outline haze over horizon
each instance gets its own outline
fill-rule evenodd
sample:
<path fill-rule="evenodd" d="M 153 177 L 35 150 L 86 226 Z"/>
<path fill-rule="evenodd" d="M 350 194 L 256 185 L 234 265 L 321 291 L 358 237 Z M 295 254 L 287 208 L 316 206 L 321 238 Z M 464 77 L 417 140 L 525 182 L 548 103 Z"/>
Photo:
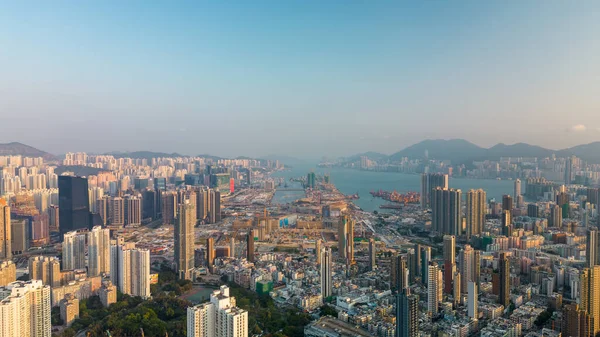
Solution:
<path fill-rule="evenodd" d="M 600 3 L 592 1 L 498 2 L 308 2 L 292 1 L 158 4 L 107 1 L 100 3 L 44 2 L 4 4 L 0 14 L 0 104 L 0 143 L 19 142 L 56 154 L 72 151 L 104 152 L 142 150 L 191 154 L 205 153 L 231 157 L 243 155 L 258 157 L 275 154 L 307 158 L 342 156 L 368 151 L 390 154 L 425 139 L 465 139 L 482 147 L 523 142 L 556 150 L 600 140 L 600 66 L 596 60 L 600 52 Z"/>

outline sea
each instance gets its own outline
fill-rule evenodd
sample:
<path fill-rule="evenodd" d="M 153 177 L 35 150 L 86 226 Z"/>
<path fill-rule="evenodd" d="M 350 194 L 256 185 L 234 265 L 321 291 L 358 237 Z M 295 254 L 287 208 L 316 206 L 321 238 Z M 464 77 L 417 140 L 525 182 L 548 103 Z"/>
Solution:
<path fill-rule="evenodd" d="M 331 182 L 343 193 L 347 195 L 358 193 L 360 198 L 352 201 L 364 211 L 373 211 L 386 212 L 378 207 L 389 202 L 379 198 L 373 198 L 370 192 L 380 190 L 391 191 L 395 190 L 400 193 L 406 193 L 412 191 L 420 193 L 421 174 L 414 174 L 391 172 L 383 172 L 365 171 L 343 168 L 327 168 L 319 167 L 315 164 L 306 164 L 304 165 L 297 165 L 289 169 L 273 173 L 271 177 L 284 177 L 288 183 L 288 188 L 297 188 L 301 186 L 297 183 L 289 183 L 290 178 L 304 177 L 310 172 L 314 172 L 318 175 L 328 174 Z M 481 188 L 486 191 L 488 199 L 502 200 L 502 196 L 506 194 L 513 195 L 514 185 L 513 180 L 498 180 L 457 178 L 449 177 L 449 187 L 461 189 L 464 196 L 468 190 Z M 287 203 L 303 197 L 305 193 L 297 191 L 276 191 L 272 203 Z"/>

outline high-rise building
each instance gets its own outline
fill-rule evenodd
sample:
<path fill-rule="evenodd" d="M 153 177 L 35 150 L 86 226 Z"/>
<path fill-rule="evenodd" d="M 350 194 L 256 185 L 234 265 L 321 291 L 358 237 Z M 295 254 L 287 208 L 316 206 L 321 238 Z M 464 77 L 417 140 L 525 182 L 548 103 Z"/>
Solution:
<path fill-rule="evenodd" d="M 110 196 L 106 195 L 100 199 L 99 198 L 96 202 L 96 210 L 102 219 L 103 225 L 107 225 L 110 219 L 110 214 L 109 212 L 111 200 Z"/>
<path fill-rule="evenodd" d="M 549 226 L 558 228 L 562 228 L 562 214 L 563 216 L 562 208 L 558 205 L 553 205 L 551 209 L 551 212 L 549 222 Z"/>
<path fill-rule="evenodd" d="M 420 202 L 423 209 L 431 207 L 431 194 L 433 190 L 439 187 L 443 189 L 449 189 L 448 180 L 448 174 L 434 174 L 426 173 L 421 175 L 421 189 Z"/>
<path fill-rule="evenodd" d="M 509 210 L 503 210 L 502 213 L 501 225 L 502 227 L 502 235 L 509 237 L 512 236 L 512 218 L 511 211 Z"/>
<path fill-rule="evenodd" d="M 232 235 L 230 238 L 230 257 L 236 258 L 235 257 L 235 247 L 236 249 L 235 241 L 235 237 Z"/>
<path fill-rule="evenodd" d="M 535 204 L 529 204 L 527 207 L 527 215 L 528 217 L 537 218 L 539 217 L 539 206 Z"/>
<path fill-rule="evenodd" d="M 86 269 L 85 256 L 86 234 L 74 231 L 64 233 L 64 239 L 62 245 L 62 252 L 63 270 Z"/>
<path fill-rule="evenodd" d="M 599 256 L 597 255 L 600 253 L 598 249 L 598 231 L 595 229 L 590 229 L 587 231 L 586 244 L 586 268 L 593 268 L 595 265 L 600 264 L 600 260 L 598 260 Z"/>
<path fill-rule="evenodd" d="M 177 195 L 172 192 L 164 192 L 161 196 L 162 211 L 161 209 L 163 224 L 175 224 L 177 200 Z"/>
<path fill-rule="evenodd" d="M 319 266 L 320 265 L 321 259 L 321 255 L 322 241 L 321 239 L 317 239 L 315 242 L 315 248 L 316 262 Z"/>
<path fill-rule="evenodd" d="M 187 337 L 248 337 L 248 312 L 235 306 L 236 301 L 234 297 L 230 297 L 228 286 L 221 286 L 220 290 L 215 290 L 210 297 L 210 302 L 197 305 L 187 309 Z"/>
<path fill-rule="evenodd" d="M 125 226 L 125 200 L 120 197 L 113 197 L 110 201 L 108 210 L 109 214 L 110 223 L 111 227 L 119 228 Z"/>
<path fill-rule="evenodd" d="M 516 201 L 518 197 L 522 195 L 521 186 L 521 181 L 520 179 L 516 179 L 514 182 L 514 197 Z M 517 205 L 517 208 L 521 207 L 521 205 Z"/>
<path fill-rule="evenodd" d="M 408 287 L 409 285 L 406 279 L 407 277 L 407 262 L 405 256 L 401 255 L 392 256 L 391 264 L 390 287 L 394 293 L 400 293 L 403 289 Z"/>
<path fill-rule="evenodd" d="M 510 262 L 508 257 L 506 253 L 501 253 L 499 260 L 500 288 L 499 297 L 499 303 L 503 305 L 506 308 L 508 308 L 510 304 Z"/>
<path fill-rule="evenodd" d="M 124 221 L 125 225 L 141 225 L 142 216 L 141 209 L 142 211 L 141 199 L 137 196 L 127 195 L 124 199 Z"/>
<path fill-rule="evenodd" d="M 316 176 L 314 172 L 311 172 L 307 174 L 307 180 L 306 187 L 309 188 L 315 188 L 316 184 Z"/>
<path fill-rule="evenodd" d="M 415 337 L 419 336 L 419 320 L 418 316 L 419 312 L 419 297 L 410 293 L 410 288 L 405 288 L 396 295 L 396 337 Z"/>
<path fill-rule="evenodd" d="M 589 314 L 579 308 L 579 305 L 575 303 L 564 305 L 562 318 L 561 331 L 563 336 L 574 337 L 590 337 L 590 332 L 591 322 Z"/>
<path fill-rule="evenodd" d="M 0 260 L 5 259 L 9 260 L 12 259 L 12 252 L 13 250 L 11 244 L 12 239 L 11 230 L 11 223 L 10 208 L 4 199 L 0 198 Z"/>
<path fill-rule="evenodd" d="M 254 262 L 254 235 L 252 230 L 251 229 L 247 235 L 247 260 L 250 262 Z"/>
<path fill-rule="evenodd" d="M 156 191 L 151 189 L 145 189 L 142 194 L 142 219 L 149 219 L 153 220 L 157 219 L 158 215 L 158 200 L 157 195 L 158 195 Z"/>
<path fill-rule="evenodd" d="M 463 292 L 467 291 L 468 287 L 468 282 L 474 282 L 477 284 L 479 283 L 479 279 L 480 251 L 474 250 L 471 246 L 466 244 L 459 254 L 459 259 L 461 278 L 461 288 Z"/>
<path fill-rule="evenodd" d="M 455 250 L 456 244 L 454 235 L 445 235 L 443 238 L 443 244 L 444 266 L 444 292 L 450 295 L 453 291 L 453 278 L 455 274 L 456 270 Z"/>
<path fill-rule="evenodd" d="M 453 299 L 453 304 L 454 308 L 458 307 L 458 305 L 462 303 L 461 286 L 461 276 L 460 272 L 456 271 L 455 270 L 453 277 L 453 289 L 452 293 Z"/>
<path fill-rule="evenodd" d="M 321 256 L 320 267 L 321 289 L 321 293 L 323 300 L 332 295 L 332 253 L 330 247 L 323 247 L 320 254 Z"/>
<path fill-rule="evenodd" d="M 591 268 L 584 268 L 581 273 L 580 280 L 581 285 L 580 300 L 581 307 L 590 317 L 590 335 L 595 336 L 600 332 L 600 277 L 600 266 L 595 266 Z"/>
<path fill-rule="evenodd" d="M 473 319 L 478 319 L 478 287 L 477 283 L 470 281 L 468 283 L 468 316 Z"/>
<path fill-rule="evenodd" d="M 48 285 L 54 287 L 60 286 L 61 280 L 60 263 L 57 258 L 53 257 L 43 256 L 34 256 L 29 258 L 28 262 L 29 278 L 31 280 L 41 280 L 43 284 Z"/>
<path fill-rule="evenodd" d="M 567 185 L 571 184 L 572 180 L 573 172 L 573 166 L 574 156 L 566 159 L 565 163 L 564 180 L 565 185 Z"/>
<path fill-rule="evenodd" d="M 339 257 L 345 260 L 348 265 L 352 264 L 354 261 L 354 221 L 348 216 L 342 216 L 340 220 L 338 227 L 338 247 Z"/>
<path fill-rule="evenodd" d="M 376 268 L 376 244 L 374 239 L 372 237 L 369 241 L 369 266 L 370 270 L 375 270 Z"/>
<path fill-rule="evenodd" d="M 79 317 L 79 299 L 75 298 L 73 294 L 70 293 L 65 295 L 65 297 L 59 302 L 60 312 L 60 317 L 63 321 L 65 326 L 68 327 Z"/>
<path fill-rule="evenodd" d="M 207 249 L 206 256 L 207 266 L 211 271 L 214 264 L 215 254 L 214 238 L 210 237 L 207 238 L 206 251 Z"/>
<path fill-rule="evenodd" d="M 430 262 L 428 268 L 428 281 L 427 285 L 428 291 L 428 304 L 427 302 L 428 313 L 432 316 L 438 315 L 439 305 L 440 301 L 441 303 L 442 285 L 442 276 L 438 266 L 436 262 Z"/>
<path fill-rule="evenodd" d="M 0 288 L 0 337 L 6 337 L 24 336 L 29 337 L 51 337 L 51 291 L 50 286 L 44 284 L 39 280 L 26 281 L 28 282 L 19 281 L 11 283 L 8 285 Z"/>
<path fill-rule="evenodd" d="M 513 207 L 513 198 L 509 195 L 503 195 L 502 200 L 502 210 L 504 211 L 509 210 L 507 211 L 512 211 Z"/>
<path fill-rule="evenodd" d="M 431 197 L 432 219 L 432 229 L 438 233 L 456 235 L 462 234 L 461 200 L 462 196 L 461 190 L 453 189 L 443 189 L 439 187 L 432 191 Z"/>
<path fill-rule="evenodd" d="M 88 188 L 88 180 L 82 177 L 68 176 L 58 176 L 59 196 L 59 209 L 60 233 L 64 234 L 71 231 L 90 228 L 90 214 Z"/>
<path fill-rule="evenodd" d="M 16 281 L 16 266 L 11 260 L 7 260 L 5 261 L 0 261 L 0 286 L 4 286 L 8 285 L 8 284 Z"/>
<path fill-rule="evenodd" d="M 210 210 L 209 204 L 210 198 L 208 189 L 202 188 L 198 188 L 196 191 L 196 203 L 197 219 L 202 221 L 206 221 L 208 215 Z"/>
<path fill-rule="evenodd" d="M 150 251 L 143 249 L 138 249 L 134 248 L 129 244 L 117 243 L 111 246 L 111 281 L 117 284 L 120 291 L 125 294 L 146 298 L 150 298 Z"/>
<path fill-rule="evenodd" d="M 409 276 L 411 280 L 411 282 L 416 282 L 418 277 L 419 278 L 420 278 L 422 269 L 421 264 L 421 247 L 419 244 L 415 244 L 413 248 L 414 257 L 413 258 L 409 267 L 410 271 Z"/>
<path fill-rule="evenodd" d="M 210 199 L 210 203 L 209 205 L 210 209 L 209 214 L 210 219 L 210 223 L 217 223 L 221 221 L 221 194 L 218 190 L 211 189 L 209 192 Z"/>
<path fill-rule="evenodd" d="M 475 190 L 471 189 L 467 194 L 466 207 L 466 220 L 467 234 L 468 238 L 474 235 L 480 235 L 483 231 L 485 222 L 486 208 L 486 192 L 481 189 Z"/>
<path fill-rule="evenodd" d="M 104 307 L 108 307 L 112 304 L 117 302 L 117 290 L 116 286 L 113 285 L 111 281 L 105 281 L 102 285 L 98 292 L 98 293 L 100 300 Z"/>
<path fill-rule="evenodd" d="M 185 200 L 185 202 L 179 205 L 178 219 L 174 229 L 175 255 L 175 260 L 177 267 L 177 272 L 180 279 L 193 280 L 194 258 L 194 228 L 196 221 L 196 206 L 188 201 L 190 200 Z"/>
<path fill-rule="evenodd" d="M 88 276 L 96 276 L 110 273 L 110 230 L 95 226 L 88 234 Z"/>
<path fill-rule="evenodd" d="M 425 246 L 421 246 L 420 254 L 421 256 L 420 260 L 421 264 L 420 266 L 421 270 L 422 283 L 426 285 L 429 279 L 429 267 L 431 260 L 431 247 Z"/>

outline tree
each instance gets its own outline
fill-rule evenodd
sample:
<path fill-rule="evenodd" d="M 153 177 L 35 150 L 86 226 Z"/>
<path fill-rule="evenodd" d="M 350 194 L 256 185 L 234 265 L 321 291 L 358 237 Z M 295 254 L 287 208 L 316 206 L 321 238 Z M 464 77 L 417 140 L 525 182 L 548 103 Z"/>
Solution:
<path fill-rule="evenodd" d="M 320 317 L 326 316 L 337 317 L 338 312 L 331 306 L 327 305 L 323 305 L 320 309 Z"/>

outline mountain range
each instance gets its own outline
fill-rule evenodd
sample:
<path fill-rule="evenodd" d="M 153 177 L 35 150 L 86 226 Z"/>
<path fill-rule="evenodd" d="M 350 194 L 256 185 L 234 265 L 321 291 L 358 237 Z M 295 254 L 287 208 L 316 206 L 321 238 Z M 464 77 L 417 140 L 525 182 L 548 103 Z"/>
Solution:
<path fill-rule="evenodd" d="M 454 163 L 464 163 L 481 160 L 496 160 L 502 157 L 528 157 L 545 158 L 554 155 L 558 157 L 565 157 L 573 155 L 591 163 L 600 163 L 600 142 L 595 142 L 558 150 L 549 149 L 524 143 L 518 143 L 510 145 L 500 143 L 489 148 L 481 147 L 466 140 L 462 139 L 452 139 L 448 140 L 438 139 L 431 139 L 422 141 L 386 157 L 382 157 L 379 153 L 371 152 L 346 158 L 346 161 L 355 161 L 359 159 L 361 155 L 366 155 L 369 159 L 377 161 L 387 160 L 392 162 L 398 161 L 405 156 L 412 159 L 423 158 L 427 155 L 429 159 L 446 160 L 450 160 Z"/>
<path fill-rule="evenodd" d="M 54 155 L 27 145 L 17 142 L 13 142 L 9 143 L 0 144 L 0 156 L 20 155 L 30 157 L 41 157 L 47 160 L 52 160 L 57 158 Z"/>

